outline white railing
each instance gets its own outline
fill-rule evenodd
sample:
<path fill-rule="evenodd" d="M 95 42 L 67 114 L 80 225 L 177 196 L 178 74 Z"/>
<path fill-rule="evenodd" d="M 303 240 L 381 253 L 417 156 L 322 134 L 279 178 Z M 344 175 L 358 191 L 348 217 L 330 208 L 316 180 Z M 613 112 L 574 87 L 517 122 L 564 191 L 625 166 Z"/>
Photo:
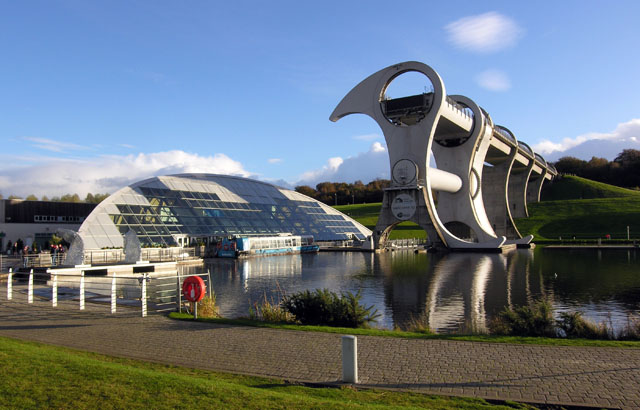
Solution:
<path fill-rule="evenodd" d="M 197 259 L 195 248 L 143 248 L 141 251 L 141 261 L 158 262 L 181 261 L 193 259 Z M 25 268 L 50 267 L 54 267 L 64 265 L 67 253 L 54 253 L 42 252 L 44 253 L 22 255 L 14 257 L 10 260 L 21 262 L 18 264 Z M 84 254 L 84 263 L 92 265 L 97 264 L 113 264 L 125 261 L 125 255 L 122 249 L 103 249 L 101 250 L 87 250 Z M 0 272 L 6 264 L 1 258 L 7 258 L 0 256 Z"/>
<path fill-rule="evenodd" d="M 34 304 L 34 295 L 45 300 L 50 300 L 52 308 L 58 307 L 62 294 L 65 299 L 73 300 L 77 297 L 79 310 L 85 310 L 87 302 L 96 302 L 96 306 L 100 306 L 108 300 L 109 312 L 114 315 L 117 311 L 118 303 L 134 307 L 138 304 L 142 318 L 147 316 L 149 307 L 155 311 L 160 312 L 182 310 L 183 302 L 181 289 L 184 279 L 190 276 L 198 276 L 203 277 L 210 297 L 212 293 L 210 272 L 182 275 L 178 270 L 173 274 L 153 274 L 147 273 L 118 275 L 114 272 L 109 276 L 105 275 L 93 276 L 92 269 L 83 270 L 79 273 L 70 273 L 68 269 L 49 269 L 45 272 L 35 272 L 33 268 L 26 272 L 17 272 L 10 268 L 6 275 L 6 300 L 17 301 L 16 296 L 26 294 L 26 299 L 22 299 L 28 304 Z"/>
<path fill-rule="evenodd" d="M 415 248 L 423 246 L 427 243 L 425 239 L 410 238 L 408 239 L 396 239 L 387 241 L 386 247 L 391 248 Z"/>

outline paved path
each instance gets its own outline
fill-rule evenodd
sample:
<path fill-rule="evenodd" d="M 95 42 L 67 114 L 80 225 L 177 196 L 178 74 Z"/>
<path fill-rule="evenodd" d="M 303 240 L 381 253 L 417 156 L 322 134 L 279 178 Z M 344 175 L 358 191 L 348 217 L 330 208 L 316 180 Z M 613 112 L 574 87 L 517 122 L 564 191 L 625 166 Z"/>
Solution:
<path fill-rule="evenodd" d="M 560 347 L 404 339 L 358 336 L 360 383 L 372 387 L 395 388 L 438 394 L 514 400 L 529 402 L 632 408 L 640 408 L 640 349 Z M 4 295 L 0 295 L 0 336 L 4 336 L 43 342 L 112 355 L 200 368 L 310 382 L 336 382 L 340 376 L 340 335 L 175 321 L 156 314 L 146 318 L 138 317 L 139 310 L 123 309 L 114 316 L 108 315 L 108 306 L 88 304 L 85 312 L 76 311 L 77 305 L 64 302 L 55 310 L 46 302 L 38 300 L 32 305 L 27 305 L 24 300 L 6 302 Z"/>

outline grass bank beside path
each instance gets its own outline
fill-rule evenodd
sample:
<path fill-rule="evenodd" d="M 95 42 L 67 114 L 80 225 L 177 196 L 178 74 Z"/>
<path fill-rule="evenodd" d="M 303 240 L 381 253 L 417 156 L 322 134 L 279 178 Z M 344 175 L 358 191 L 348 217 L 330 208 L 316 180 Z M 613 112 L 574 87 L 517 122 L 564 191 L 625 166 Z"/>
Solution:
<path fill-rule="evenodd" d="M 553 338 L 481 335 L 452 335 L 377 329 L 373 328 L 341 328 L 325 326 L 307 326 L 291 324 L 283 324 L 269 323 L 247 319 L 205 318 L 198 318 L 197 321 L 229 325 L 260 327 L 279 329 L 330 333 L 356 335 L 390 337 L 409 339 L 421 339 L 467 341 L 473 342 L 527 344 L 561 346 L 619 347 L 632 348 L 640 348 L 640 341 L 623 341 Z M 194 320 L 191 314 L 174 312 L 169 314 L 169 318 L 181 320 Z"/>
<path fill-rule="evenodd" d="M 259 409 L 283 408 L 292 409 L 325 408 L 381 408 L 480 409 L 535 408 L 517 403 L 506 405 L 493 404 L 480 399 L 460 398 L 389 391 L 343 388 L 321 388 L 292 384 L 278 380 L 221 373 L 119 358 L 0 337 L 0 408 L 75 408 L 79 409 L 140 408 L 168 409 L 173 408 L 236 408 Z"/>

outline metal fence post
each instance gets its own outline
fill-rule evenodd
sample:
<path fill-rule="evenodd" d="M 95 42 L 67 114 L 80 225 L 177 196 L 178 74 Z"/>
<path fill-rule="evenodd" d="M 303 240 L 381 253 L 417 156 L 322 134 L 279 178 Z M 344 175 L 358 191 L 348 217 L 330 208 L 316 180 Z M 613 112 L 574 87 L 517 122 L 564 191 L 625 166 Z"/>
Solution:
<path fill-rule="evenodd" d="M 147 274 L 145 273 L 142 278 L 141 300 L 142 308 L 142 317 L 146 317 L 147 315 Z"/>
<path fill-rule="evenodd" d="M 12 268 L 9 268 L 9 270 L 7 280 L 7 300 L 12 300 L 12 277 L 13 273 Z"/>
<path fill-rule="evenodd" d="M 29 274 L 28 285 L 28 303 L 31 304 L 33 303 L 33 269 L 31 269 Z"/>
<path fill-rule="evenodd" d="M 57 285 L 57 273 L 53 273 L 52 290 L 52 307 L 57 307 L 58 298 Z"/>
<path fill-rule="evenodd" d="M 211 276 L 209 268 L 207 271 L 208 279 L 208 289 L 209 297 L 211 300 L 212 296 L 212 292 L 211 277 Z"/>
<path fill-rule="evenodd" d="M 111 314 L 117 313 L 116 312 L 117 304 L 116 283 L 116 274 L 114 271 L 112 274 L 111 295 Z"/>
<path fill-rule="evenodd" d="M 346 335 L 342 337 L 342 381 L 349 383 L 358 383 L 357 358 L 357 340 L 356 336 Z"/>
<path fill-rule="evenodd" d="M 80 304 L 79 309 L 84 311 L 85 307 L 85 271 L 83 270 L 81 271 L 80 284 Z"/>

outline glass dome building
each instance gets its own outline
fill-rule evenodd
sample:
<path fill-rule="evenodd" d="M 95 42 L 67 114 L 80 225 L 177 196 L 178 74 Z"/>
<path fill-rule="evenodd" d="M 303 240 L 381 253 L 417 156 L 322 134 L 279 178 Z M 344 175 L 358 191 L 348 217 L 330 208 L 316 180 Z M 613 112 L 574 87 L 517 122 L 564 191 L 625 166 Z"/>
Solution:
<path fill-rule="evenodd" d="M 134 231 L 143 246 L 187 246 L 197 241 L 208 243 L 217 238 L 231 235 L 242 236 L 265 236 L 289 233 L 296 235 L 312 235 L 316 241 L 346 240 L 351 238 L 364 239 L 371 235 L 371 231 L 351 218 L 316 200 L 299 193 L 263 182 L 229 175 L 199 174 L 180 174 L 150 178 L 133 184 L 119 190 L 98 205 L 82 224 L 78 232 L 84 242 L 85 249 L 98 249 L 123 246 L 123 235 L 130 230 Z"/>

